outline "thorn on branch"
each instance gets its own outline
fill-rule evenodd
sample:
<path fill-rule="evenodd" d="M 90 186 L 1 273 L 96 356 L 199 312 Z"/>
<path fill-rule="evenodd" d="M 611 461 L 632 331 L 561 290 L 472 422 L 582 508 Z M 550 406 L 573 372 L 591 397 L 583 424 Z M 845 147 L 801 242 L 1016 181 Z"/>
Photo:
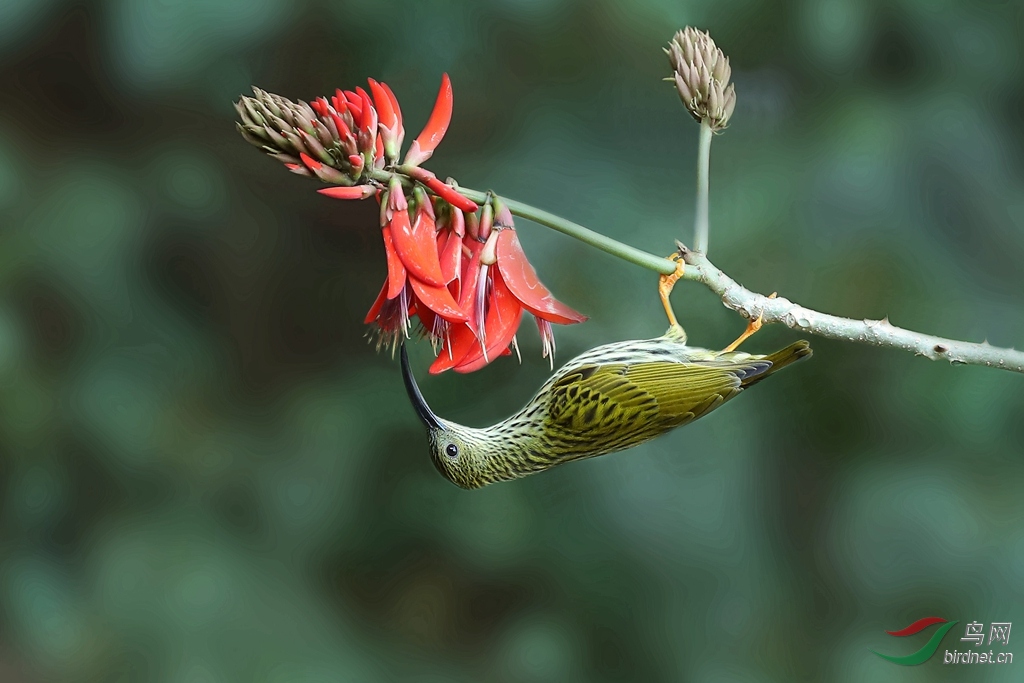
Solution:
<path fill-rule="evenodd" d="M 679 240 L 675 240 L 679 257 L 688 265 L 694 265 L 694 261 L 692 257 L 693 253 L 688 247 Z"/>

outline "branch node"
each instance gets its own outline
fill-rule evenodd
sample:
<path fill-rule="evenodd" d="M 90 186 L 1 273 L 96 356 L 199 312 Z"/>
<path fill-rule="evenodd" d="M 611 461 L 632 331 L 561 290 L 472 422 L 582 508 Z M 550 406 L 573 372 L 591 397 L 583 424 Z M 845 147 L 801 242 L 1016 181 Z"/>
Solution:
<path fill-rule="evenodd" d="M 694 265 L 693 256 L 693 252 L 683 243 L 678 238 L 675 242 L 679 256 L 687 265 Z"/>

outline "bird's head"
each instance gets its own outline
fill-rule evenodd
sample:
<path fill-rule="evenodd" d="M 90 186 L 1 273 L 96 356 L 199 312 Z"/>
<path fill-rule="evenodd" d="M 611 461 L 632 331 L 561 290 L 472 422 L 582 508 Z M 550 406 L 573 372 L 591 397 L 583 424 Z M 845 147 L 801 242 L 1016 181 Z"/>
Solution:
<path fill-rule="evenodd" d="M 427 428 L 431 455 L 434 465 L 440 473 L 455 484 L 466 489 L 478 488 L 492 482 L 493 478 L 485 475 L 486 467 L 486 443 L 477 430 L 440 419 L 428 406 L 417 385 L 410 369 L 406 350 L 403 344 L 401 351 L 401 362 L 404 381 L 411 402 L 418 415 Z"/>

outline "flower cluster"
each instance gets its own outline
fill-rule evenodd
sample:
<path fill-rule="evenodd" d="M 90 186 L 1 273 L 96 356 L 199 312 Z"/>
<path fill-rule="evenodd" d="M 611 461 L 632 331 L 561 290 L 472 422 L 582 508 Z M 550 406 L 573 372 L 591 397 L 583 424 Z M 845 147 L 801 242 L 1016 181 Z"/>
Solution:
<path fill-rule="evenodd" d="M 707 33 L 688 27 L 675 35 L 665 50 L 674 71 L 674 81 L 683 104 L 698 122 L 707 120 L 714 132 L 725 128 L 735 108 L 736 96 L 734 85 L 730 84 L 731 70 L 728 59 Z"/>
<path fill-rule="evenodd" d="M 465 312 L 465 321 L 446 317 L 433 306 L 419 310 L 418 315 L 430 339 L 443 348 L 429 371 L 435 374 L 451 368 L 459 372 L 471 372 L 483 367 L 498 356 L 509 353 L 516 344 L 515 336 L 525 310 L 534 316 L 543 344 L 543 356 L 553 360 L 555 346 L 551 323 L 567 324 L 583 322 L 586 317 L 556 300 L 540 281 L 521 247 L 509 210 L 497 199 L 485 204 L 479 215 L 464 216 L 457 208 L 451 211 L 451 229 L 443 249 L 443 264 L 452 293 L 457 292 L 459 308 Z"/>
<path fill-rule="evenodd" d="M 420 135 L 412 142 L 401 164 L 397 163 L 405 135 L 400 106 L 389 86 L 369 79 L 369 92 L 359 87 L 308 103 L 292 101 L 254 88 L 255 97 L 244 97 L 235 105 L 241 120 L 237 127 L 245 139 L 285 164 L 294 173 L 316 177 L 332 186 L 318 192 L 337 199 L 377 198 L 388 273 L 383 288 L 364 320 L 376 326 L 379 343 L 392 346 L 408 335 L 412 318 L 418 319 L 423 332 L 440 352 L 430 371 L 473 372 L 516 347 L 516 335 L 524 310 L 536 317 L 545 357 L 554 357 L 553 323 L 579 323 L 587 318 L 556 300 L 539 280 L 520 245 L 508 208 L 491 196 L 482 208 L 420 165 L 429 159 L 447 130 L 452 114 L 452 88 L 446 74 L 432 113 Z"/>

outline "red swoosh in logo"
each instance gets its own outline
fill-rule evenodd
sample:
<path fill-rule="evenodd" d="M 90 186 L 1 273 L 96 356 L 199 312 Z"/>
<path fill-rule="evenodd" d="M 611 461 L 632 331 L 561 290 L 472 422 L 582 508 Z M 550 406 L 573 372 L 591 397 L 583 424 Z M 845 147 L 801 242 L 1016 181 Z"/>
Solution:
<path fill-rule="evenodd" d="M 948 621 L 942 618 L 941 617 L 926 617 L 918 620 L 903 629 L 895 631 L 886 631 L 887 634 L 901 637 L 915 634 L 936 623 L 945 623 Z"/>

